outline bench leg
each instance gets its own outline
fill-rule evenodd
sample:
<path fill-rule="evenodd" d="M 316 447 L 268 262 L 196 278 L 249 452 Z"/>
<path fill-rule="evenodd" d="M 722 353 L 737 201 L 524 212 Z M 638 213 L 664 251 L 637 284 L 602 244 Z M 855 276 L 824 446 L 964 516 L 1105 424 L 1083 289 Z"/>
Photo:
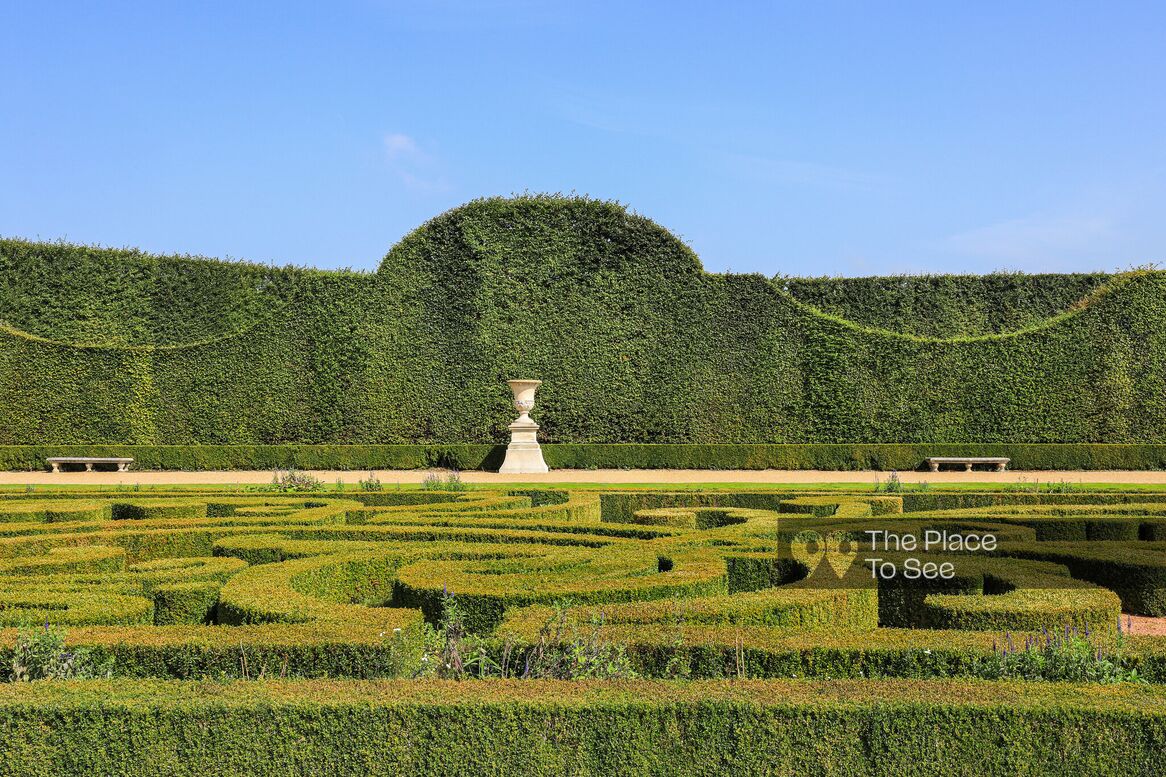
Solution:
<path fill-rule="evenodd" d="M 54 462 L 50 464 L 51 468 L 52 473 L 58 473 L 60 472 L 60 468 L 58 463 Z"/>
<path fill-rule="evenodd" d="M 91 463 L 86 463 L 85 466 L 86 471 L 93 471 L 93 464 Z"/>
<path fill-rule="evenodd" d="M 967 472 L 972 472 L 973 470 L 973 464 L 971 463 L 967 463 L 963 466 L 965 467 L 964 471 Z"/>
<path fill-rule="evenodd" d="M 124 472 L 128 471 L 128 465 L 124 463 L 122 463 L 118 465 L 118 471 L 120 472 Z"/>
<path fill-rule="evenodd" d="M 929 462 L 929 470 L 932 472 L 938 472 L 939 468 L 939 463 Z"/>
<path fill-rule="evenodd" d="M 1004 472 L 1006 467 L 1005 468 L 1005 464 L 1001 463 L 996 465 L 996 471 L 999 472 Z"/>

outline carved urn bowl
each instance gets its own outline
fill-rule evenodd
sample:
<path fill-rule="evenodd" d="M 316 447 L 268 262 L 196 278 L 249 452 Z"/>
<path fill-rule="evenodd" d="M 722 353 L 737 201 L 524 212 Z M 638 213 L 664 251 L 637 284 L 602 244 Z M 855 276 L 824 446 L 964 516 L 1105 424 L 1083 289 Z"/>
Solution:
<path fill-rule="evenodd" d="M 535 394 L 537 389 L 541 384 L 542 380 L 509 380 L 508 384 L 513 394 L 513 402 L 515 409 L 521 414 L 516 423 L 534 423 L 529 414 L 535 406 Z"/>

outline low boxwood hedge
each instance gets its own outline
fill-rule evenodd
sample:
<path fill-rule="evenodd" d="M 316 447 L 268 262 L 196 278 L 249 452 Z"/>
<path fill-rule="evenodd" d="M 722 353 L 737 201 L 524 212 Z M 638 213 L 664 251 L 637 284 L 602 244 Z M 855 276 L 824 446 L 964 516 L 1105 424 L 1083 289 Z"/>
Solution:
<path fill-rule="evenodd" d="M 290 445 L 0 445 L 0 470 L 35 471 L 47 469 L 46 458 L 52 456 L 130 457 L 134 459 L 132 467 L 138 470 L 173 470 L 196 471 L 222 470 L 307 469 L 340 470 L 398 469 L 404 470 L 437 467 L 448 467 L 461 470 L 496 469 L 502 464 L 506 446 L 494 445 Z"/>
<path fill-rule="evenodd" d="M 0 503 L 22 517 L 32 503 L 87 509 L 119 503 L 145 511 L 136 520 L 18 520 L 0 538 L 0 569 L 14 609 L 40 618 L 69 625 L 70 644 L 114 657 L 116 676 L 204 677 L 271 676 L 381 678 L 403 669 L 416 631 L 437 620 L 447 590 L 455 595 L 466 624 L 495 650 L 538 643 L 549 609 L 575 617 L 584 631 L 594 622 L 617 643 L 626 642 L 638 668 L 667 676 L 684 664 L 692 676 L 839 676 L 972 674 L 1001 633 L 1088 627 L 1102 649 L 1114 646 L 1119 600 L 1110 592 L 1068 576 L 1067 567 L 1132 601 L 1148 602 L 1162 591 L 1158 546 L 1140 528 L 1161 519 L 1164 506 L 1141 495 L 927 493 L 926 510 L 900 514 L 906 495 L 776 490 L 703 492 L 552 490 L 522 489 L 447 493 L 418 491 L 290 496 L 225 490 L 117 492 L 83 490 L 14 495 Z M 934 558 L 955 562 L 960 577 L 951 586 L 919 584 L 874 583 L 863 561 L 846 543 L 869 528 L 905 533 L 943 526 L 946 531 L 994 532 L 1001 539 L 1000 555 L 1055 554 L 1046 560 L 989 557 L 948 552 Z M 1126 652 L 1155 683 L 1166 678 L 1166 651 L 1151 644 Z M 1034 522 L 1081 523 L 1076 543 L 1039 541 Z M 90 596 L 135 597 L 133 618 L 91 606 Z M 649 518 L 684 515 L 683 526 L 628 523 L 646 512 Z M 0 633 L 0 667 L 8 661 L 15 632 Z M 1039 505 L 1044 497 L 1073 498 L 1070 504 Z M 975 507 L 988 495 L 1002 503 Z M 824 541 L 811 550 L 811 532 Z"/>
<path fill-rule="evenodd" d="M 930 456 L 1008 456 L 1014 470 L 1166 470 L 1166 444 L 925 444 L 592 444 L 544 444 L 545 462 L 553 469 L 767 469 L 852 471 L 857 470 L 926 470 L 925 461 Z M 0 445 L 0 470 L 35 471 L 46 469 L 45 458 L 52 456 L 132 456 L 138 470 L 257 470 L 279 468 L 322 470 L 415 469 L 446 467 L 462 470 L 496 470 L 505 458 L 505 444 L 284 445 Z"/>
<path fill-rule="evenodd" d="M 144 681 L 41 683 L 0 685 L 0 775 L 151 774 L 196 775 L 448 775 L 452 774 L 591 775 L 864 775 L 1161 775 L 1166 769 L 1166 688 L 1128 685 L 1103 687 L 1061 684 L 867 680 L 863 681 L 626 682 L 282 681 L 215 683 Z"/>
<path fill-rule="evenodd" d="M 154 591 L 154 621 L 156 625 L 167 625 L 185 623 L 201 624 L 212 622 L 219 596 L 221 585 L 210 581 L 176 583 L 158 586 Z"/>

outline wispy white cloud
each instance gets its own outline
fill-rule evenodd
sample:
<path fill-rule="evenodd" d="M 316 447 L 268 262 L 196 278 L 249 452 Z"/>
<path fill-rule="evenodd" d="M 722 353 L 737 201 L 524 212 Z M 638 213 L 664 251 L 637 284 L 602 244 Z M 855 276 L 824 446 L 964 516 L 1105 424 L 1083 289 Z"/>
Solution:
<path fill-rule="evenodd" d="M 417 157 L 420 153 L 419 148 L 415 139 L 408 135 L 403 133 L 390 133 L 385 136 L 384 141 L 385 149 L 389 159 L 394 160 L 404 157 Z"/>
<path fill-rule="evenodd" d="M 389 167 L 405 187 L 422 193 L 433 193 L 449 191 L 452 187 L 443 173 L 440 160 L 433 154 L 425 150 L 415 138 L 405 133 L 395 132 L 386 134 L 383 139 L 384 149 Z"/>
<path fill-rule="evenodd" d="M 939 246 L 946 251 L 972 256 L 1018 262 L 1062 259 L 1066 253 L 1076 254 L 1100 247 L 1115 238 L 1115 219 L 1104 214 L 1054 216 L 1038 215 L 1002 221 L 955 234 L 944 239 Z"/>

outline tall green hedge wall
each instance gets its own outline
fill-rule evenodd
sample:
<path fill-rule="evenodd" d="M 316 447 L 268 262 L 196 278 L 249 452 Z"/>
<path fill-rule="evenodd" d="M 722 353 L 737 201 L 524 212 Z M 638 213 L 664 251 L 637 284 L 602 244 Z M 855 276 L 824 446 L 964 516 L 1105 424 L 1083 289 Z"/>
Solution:
<path fill-rule="evenodd" d="M 549 443 L 1009 443 L 1166 442 L 1166 273 L 1142 271 L 1115 276 L 1003 276 L 815 282 L 705 272 L 693 252 L 663 228 L 616 205 L 584 199 L 533 196 L 475 201 L 429 221 L 392 248 L 376 273 L 326 272 L 12 240 L 0 241 L 0 444 L 75 444 L 484 443 L 501 441 L 513 416 L 505 379 L 530 376 L 544 381 L 535 414 Z"/>

